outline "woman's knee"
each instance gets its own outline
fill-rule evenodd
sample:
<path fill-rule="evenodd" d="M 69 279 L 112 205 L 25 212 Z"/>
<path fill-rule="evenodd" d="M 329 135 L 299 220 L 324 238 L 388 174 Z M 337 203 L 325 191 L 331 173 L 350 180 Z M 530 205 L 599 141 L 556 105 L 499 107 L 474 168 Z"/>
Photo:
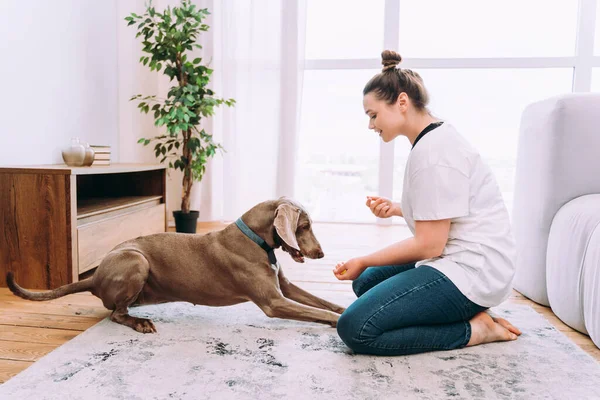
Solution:
<path fill-rule="evenodd" d="M 364 341 L 361 337 L 361 331 L 363 323 L 361 319 L 349 308 L 341 315 L 337 323 L 337 331 L 339 336 L 346 345 L 351 349 L 355 351 L 359 350 L 364 343 Z"/>

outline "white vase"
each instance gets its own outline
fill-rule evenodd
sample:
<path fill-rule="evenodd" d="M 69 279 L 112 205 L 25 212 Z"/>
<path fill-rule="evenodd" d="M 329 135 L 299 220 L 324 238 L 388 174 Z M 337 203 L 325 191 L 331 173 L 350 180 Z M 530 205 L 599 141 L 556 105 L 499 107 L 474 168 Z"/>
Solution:
<path fill-rule="evenodd" d="M 84 162 L 86 154 L 86 150 L 84 145 L 80 142 L 78 138 L 72 138 L 70 146 L 68 146 L 62 149 L 62 156 L 64 161 L 66 165 L 74 167 L 82 166 Z"/>

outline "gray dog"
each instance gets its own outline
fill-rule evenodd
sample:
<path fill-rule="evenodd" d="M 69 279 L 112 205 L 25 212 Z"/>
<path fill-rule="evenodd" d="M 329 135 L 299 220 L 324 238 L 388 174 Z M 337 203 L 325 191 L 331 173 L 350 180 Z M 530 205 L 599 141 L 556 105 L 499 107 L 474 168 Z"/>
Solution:
<path fill-rule="evenodd" d="M 286 279 L 273 251 L 281 246 L 297 262 L 304 262 L 304 257 L 316 259 L 325 256 L 312 230 L 312 221 L 302 206 L 285 197 L 275 201 L 266 201 L 255 206 L 234 223 L 220 231 L 202 235 L 194 235 L 175 233 L 161 233 L 137 238 L 118 245 L 106 255 L 93 275 L 87 279 L 44 292 L 30 292 L 16 285 L 12 271 L 7 274 L 8 287 L 16 295 L 29 300 L 50 300 L 74 293 L 88 291 L 101 299 L 105 307 L 113 311 L 110 317 L 112 321 L 128 326 L 139 332 L 146 333 L 157 332 L 154 324 L 148 319 L 133 317 L 128 314 L 128 306 L 181 301 L 210 306 L 227 306 L 249 301 L 254 302 L 267 316 L 335 325 L 344 308 L 315 296 L 299 288 Z"/>

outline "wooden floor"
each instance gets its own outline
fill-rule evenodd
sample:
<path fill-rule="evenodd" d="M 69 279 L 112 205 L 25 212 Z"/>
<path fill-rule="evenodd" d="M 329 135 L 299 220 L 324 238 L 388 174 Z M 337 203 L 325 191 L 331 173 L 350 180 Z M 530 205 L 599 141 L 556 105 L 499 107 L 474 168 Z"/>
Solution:
<path fill-rule="evenodd" d="M 44 355 L 78 335 L 104 318 L 109 314 L 98 299 L 88 293 L 73 294 L 59 299 L 42 303 L 23 300 L 13 295 L 5 288 L 0 288 L 0 382 L 4 382 L 32 364 Z M 407 229 L 402 226 L 388 226 L 337 224 L 316 224 L 314 229 L 326 254 L 325 258 L 318 260 L 309 260 L 304 264 L 294 263 L 288 255 L 282 253 L 278 255 L 288 278 L 300 286 L 316 294 L 326 298 L 336 292 L 343 292 L 351 296 L 351 286 L 349 281 L 339 282 L 330 271 L 336 262 L 366 253 L 409 236 Z M 564 324 L 547 308 L 531 302 L 515 291 L 509 302 L 530 305 L 582 349 L 600 361 L 600 351 L 588 337 L 573 330 Z M 219 223 L 205 223 L 200 225 L 198 234 L 220 229 L 224 226 Z"/>

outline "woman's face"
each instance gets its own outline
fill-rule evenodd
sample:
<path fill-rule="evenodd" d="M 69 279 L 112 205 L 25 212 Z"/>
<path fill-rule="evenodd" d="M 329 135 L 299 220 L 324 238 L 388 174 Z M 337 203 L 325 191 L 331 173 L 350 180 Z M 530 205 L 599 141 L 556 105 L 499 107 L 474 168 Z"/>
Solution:
<path fill-rule="evenodd" d="M 369 123 L 368 128 L 377 132 L 384 142 L 389 142 L 400 135 L 406 122 L 405 116 L 407 105 L 407 94 L 401 93 L 395 103 L 389 104 L 382 100 L 377 99 L 375 94 L 372 91 L 363 97 L 363 105 L 365 112 L 369 118 Z"/>

